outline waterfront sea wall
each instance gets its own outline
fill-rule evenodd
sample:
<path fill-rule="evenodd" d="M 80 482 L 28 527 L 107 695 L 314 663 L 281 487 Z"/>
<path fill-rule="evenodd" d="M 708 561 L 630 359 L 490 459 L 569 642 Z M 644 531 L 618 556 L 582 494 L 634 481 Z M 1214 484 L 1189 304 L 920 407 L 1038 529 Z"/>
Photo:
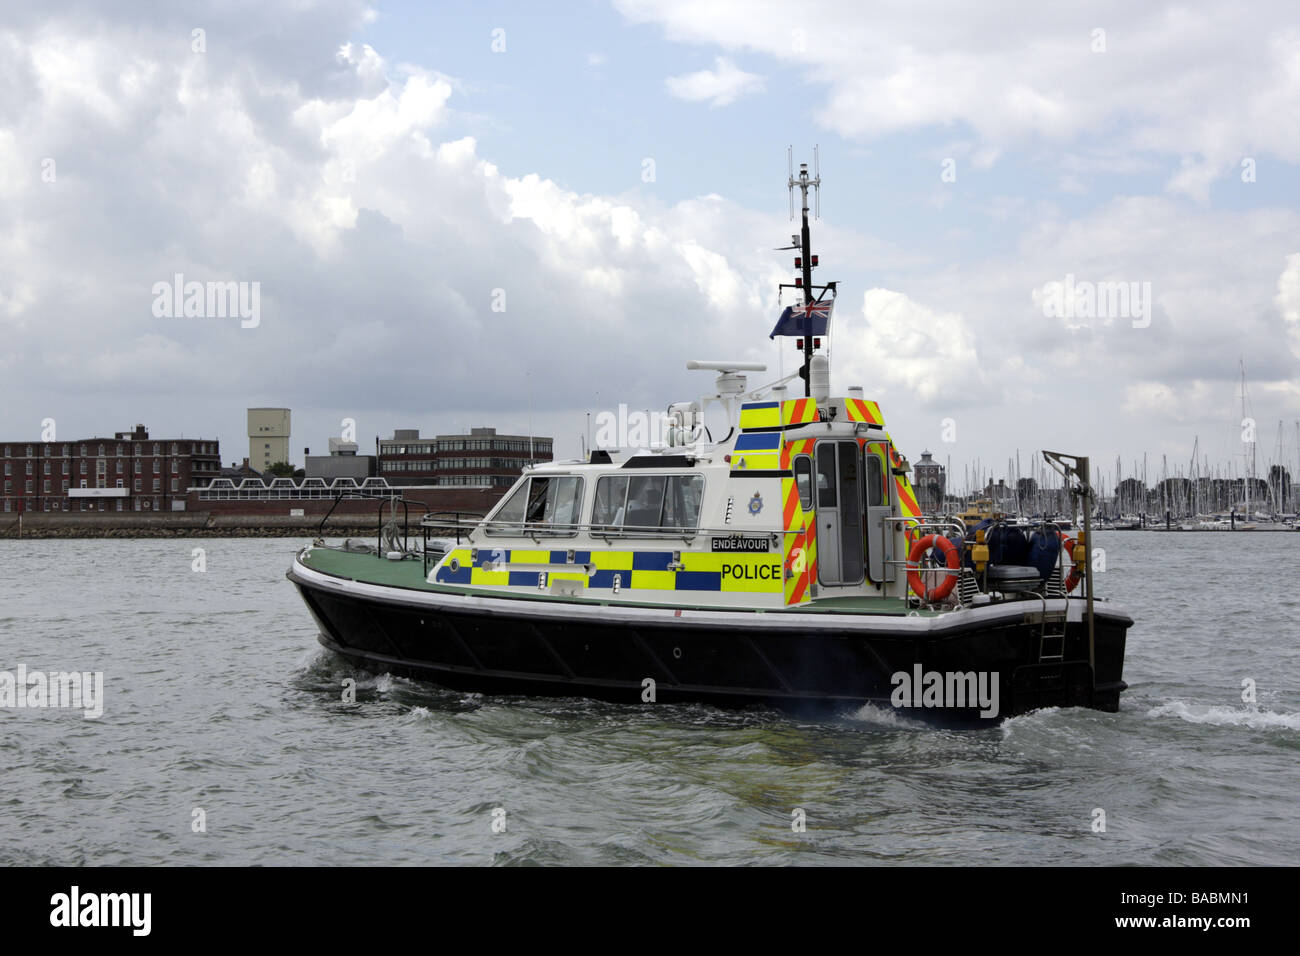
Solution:
<path fill-rule="evenodd" d="M 329 514 L 323 536 L 365 536 L 377 533 L 380 512 L 394 507 L 400 521 L 409 515 L 411 537 L 419 538 L 421 517 L 426 513 L 440 513 L 465 520 L 490 510 L 502 494 L 503 488 L 401 487 L 402 502 L 390 503 L 385 497 L 292 497 L 278 496 L 204 497 L 199 489 L 191 489 L 186 509 L 148 512 L 111 510 L 61 511 L 34 510 L 0 513 L 0 538 L 133 538 L 170 537 L 315 537 L 325 515 Z M 455 534 L 453 527 L 440 530 L 439 534 Z"/>
<path fill-rule="evenodd" d="M 177 512 L 136 514 L 29 513 L 21 515 L 0 515 L 0 538 L 146 538 L 169 537 L 316 537 L 322 515 L 250 514 L 228 514 L 209 512 Z M 331 515 L 323 531 L 326 536 L 373 536 L 377 530 L 377 516 L 373 513 Z M 411 535 L 419 537 L 418 518 L 412 513 Z"/>

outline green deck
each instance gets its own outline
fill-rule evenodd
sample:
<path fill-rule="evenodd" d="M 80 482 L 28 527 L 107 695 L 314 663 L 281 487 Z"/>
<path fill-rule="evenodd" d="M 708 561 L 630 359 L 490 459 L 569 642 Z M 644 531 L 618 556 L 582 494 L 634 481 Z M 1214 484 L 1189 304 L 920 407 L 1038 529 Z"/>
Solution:
<path fill-rule="evenodd" d="M 375 555 L 316 547 L 306 552 L 302 562 L 314 570 L 340 577 L 379 585 L 424 590 L 443 590 L 441 586 L 430 585 L 425 581 L 423 561 L 415 559 L 407 559 L 400 561 L 391 561 Z"/>
<path fill-rule="evenodd" d="M 384 586 L 443 593 L 474 594 L 488 597 L 554 601 L 602 605 L 617 603 L 621 606 L 663 606 L 649 603 L 638 605 L 631 602 L 613 602 L 598 599 L 561 597 L 530 589 L 526 594 L 513 595 L 496 590 L 429 583 L 425 578 L 423 562 L 417 558 L 392 561 L 370 554 L 315 547 L 306 552 L 302 562 L 309 568 L 332 576 Z M 803 612 L 899 615 L 907 613 L 906 603 L 896 599 L 884 599 L 867 596 L 840 596 L 815 599 L 810 603 L 790 609 Z M 680 604 L 675 606 L 705 610 L 721 610 L 716 606 Z M 923 616 L 935 616 L 938 612 L 922 609 L 919 613 Z M 765 613 L 782 613 L 779 608 Z"/>

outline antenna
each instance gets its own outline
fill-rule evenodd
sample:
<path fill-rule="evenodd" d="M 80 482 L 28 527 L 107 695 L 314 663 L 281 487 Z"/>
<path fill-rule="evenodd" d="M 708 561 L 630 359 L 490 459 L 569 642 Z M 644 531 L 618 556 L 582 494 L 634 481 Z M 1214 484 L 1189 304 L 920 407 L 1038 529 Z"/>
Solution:
<path fill-rule="evenodd" d="M 805 220 L 809 211 L 808 192 L 811 187 L 814 191 L 815 218 L 820 218 L 820 184 L 819 161 L 819 146 L 814 146 L 814 174 L 810 180 L 808 173 L 808 164 L 801 162 L 798 179 L 794 173 L 794 167 L 792 155 L 792 146 L 788 146 L 788 186 L 790 197 L 790 219 L 794 218 L 793 190 L 797 187 L 801 190 L 802 201 L 801 205 Z"/>
<path fill-rule="evenodd" d="M 814 145 L 814 182 L 816 183 L 815 206 L 815 217 L 820 220 L 820 184 L 819 161 L 819 145 Z"/>
<path fill-rule="evenodd" d="M 788 189 L 789 195 L 789 218 L 793 221 L 794 215 L 793 195 L 794 181 L 792 149 L 792 144 L 788 146 L 787 154 L 789 183 Z"/>

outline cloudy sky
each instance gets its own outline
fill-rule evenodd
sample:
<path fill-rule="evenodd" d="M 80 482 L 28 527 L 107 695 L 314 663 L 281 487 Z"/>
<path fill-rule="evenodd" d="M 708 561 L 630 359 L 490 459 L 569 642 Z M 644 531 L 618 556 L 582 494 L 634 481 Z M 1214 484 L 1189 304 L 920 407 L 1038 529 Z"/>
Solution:
<path fill-rule="evenodd" d="M 1294 4 L 1090 3 L 1071 13 L 1033 3 L 775 2 L 756 0 L 575 0 L 564 5 L 272 0 L 144 0 L 126 5 L 52 0 L 5 6 L 0 26 L 0 437 L 37 440 L 46 417 L 62 438 L 107 434 L 144 421 L 155 435 L 219 437 L 227 462 L 246 455 L 245 407 L 291 406 L 295 455 L 320 449 L 353 417 L 363 446 L 401 426 L 450 433 L 478 424 L 555 436 L 560 454 L 576 454 L 588 411 L 663 407 L 710 390 L 711 378 L 684 368 L 687 359 L 742 359 L 795 368 L 767 337 L 779 310 L 776 285 L 792 276 L 786 187 L 786 145 L 805 160 L 819 143 L 825 192 L 814 239 L 820 278 L 842 283 L 834 326 L 834 388 L 858 384 L 881 405 L 904 452 L 1005 473 L 1007 458 L 1043 447 L 1094 454 L 1112 472 L 1116 455 L 1186 470 L 1195 437 L 1213 464 L 1242 463 L 1240 362 L 1244 360 L 1261 464 L 1277 455 L 1279 420 L 1294 462 L 1300 406 L 1300 10 Z M 160 315 L 157 288 L 182 281 L 258 283 L 259 319 Z M 1086 296 L 1093 283 L 1137 283 L 1128 315 Z"/>

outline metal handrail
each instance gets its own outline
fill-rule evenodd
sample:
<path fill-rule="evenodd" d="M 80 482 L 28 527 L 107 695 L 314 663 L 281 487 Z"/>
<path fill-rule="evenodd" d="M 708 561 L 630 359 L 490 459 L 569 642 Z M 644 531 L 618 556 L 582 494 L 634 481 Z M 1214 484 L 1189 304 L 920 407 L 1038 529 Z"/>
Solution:
<path fill-rule="evenodd" d="M 333 503 L 322 519 L 317 529 L 317 539 L 323 539 L 323 530 L 327 521 L 341 500 L 343 500 L 343 492 L 340 490 Z"/>
<path fill-rule="evenodd" d="M 943 521 L 926 519 L 922 517 L 912 516 L 894 516 L 884 516 L 882 520 L 900 523 L 914 522 L 917 529 L 924 528 L 954 528 L 960 531 L 964 539 L 967 530 L 964 522 L 954 516 L 950 516 L 950 520 Z"/>
<path fill-rule="evenodd" d="M 460 540 L 460 533 L 464 525 L 462 514 L 475 519 L 472 526 L 477 527 L 486 516 L 487 512 L 467 512 L 447 510 L 428 511 L 421 519 L 421 524 L 425 531 L 425 537 L 427 542 L 428 531 L 433 529 L 450 528 L 455 531 L 457 544 Z M 453 521 L 449 523 L 438 520 L 440 516 L 453 516 Z"/>
<path fill-rule="evenodd" d="M 392 509 L 393 520 L 396 521 L 396 505 L 401 504 L 403 508 L 402 543 L 402 554 L 409 553 L 410 536 L 409 519 L 409 506 L 413 504 L 424 508 L 428 513 L 428 505 L 421 501 L 402 498 L 386 498 L 380 501 L 377 513 L 377 544 L 376 548 L 377 556 L 382 559 L 386 557 L 383 547 L 383 534 L 385 526 L 384 517 L 384 510 L 386 506 Z"/>

